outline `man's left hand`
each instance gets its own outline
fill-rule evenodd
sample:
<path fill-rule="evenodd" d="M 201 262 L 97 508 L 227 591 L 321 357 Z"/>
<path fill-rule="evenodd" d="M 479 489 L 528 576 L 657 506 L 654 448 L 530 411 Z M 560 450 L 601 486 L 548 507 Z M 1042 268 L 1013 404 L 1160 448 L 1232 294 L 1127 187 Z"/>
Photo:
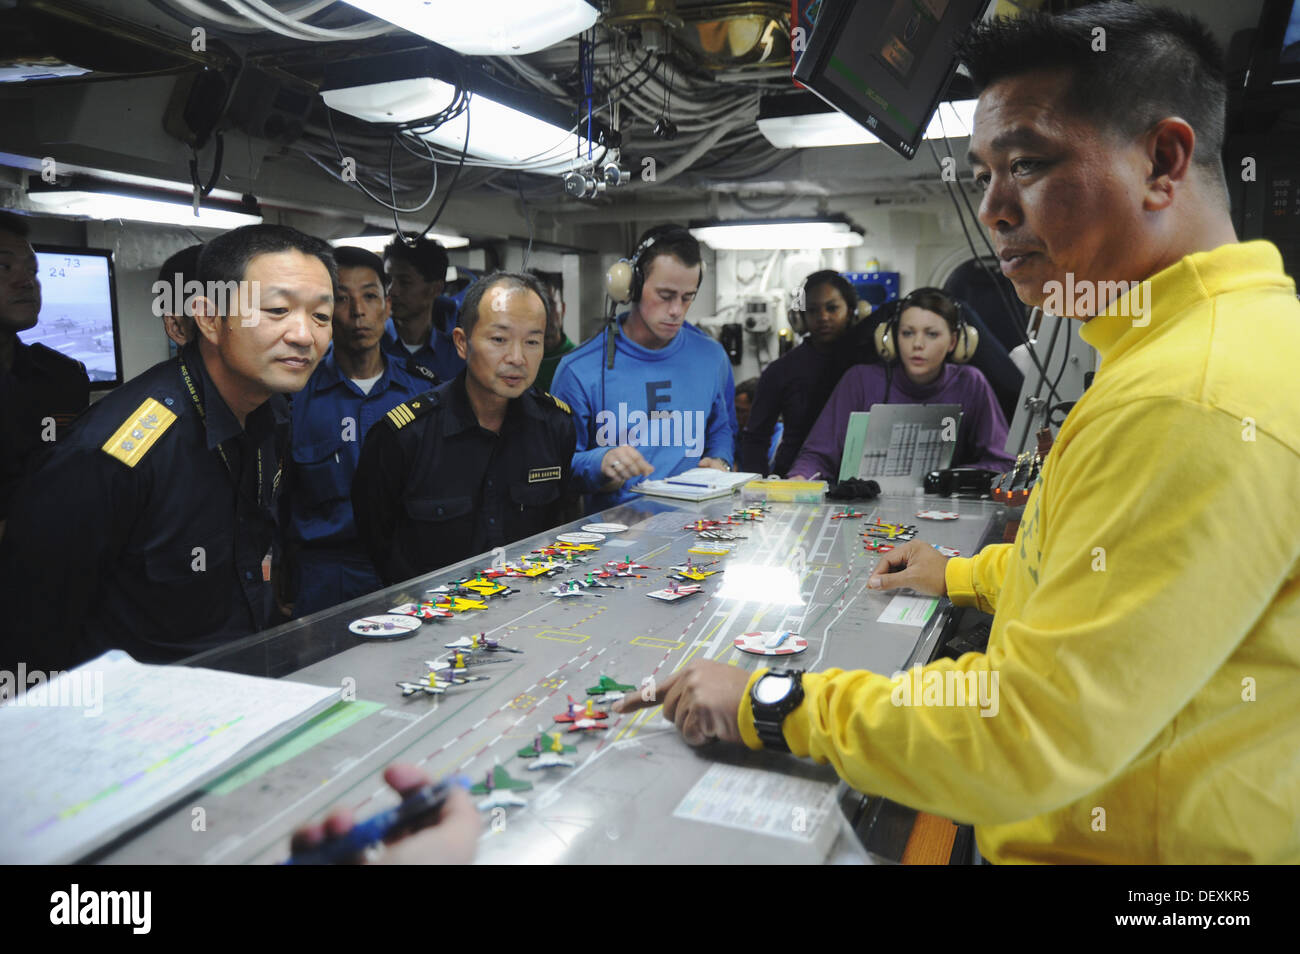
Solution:
<path fill-rule="evenodd" d="M 730 467 L 725 460 L 707 457 L 700 458 L 698 466 L 711 468 L 726 471 L 730 471 Z"/>
<path fill-rule="evenodd" d="M 715 739 L 733 743 L 742 743 L 738 722 L 738 714 L 751 673 L 745 669 L 705 660 L 696 660 L 653 688 L 653 692 L 630 693 L 612 706 L 616 712 L 627 713 L 662 703 L 664 716 L 680 729 L 686 742 L 691 745 L 701 745 Z"/>

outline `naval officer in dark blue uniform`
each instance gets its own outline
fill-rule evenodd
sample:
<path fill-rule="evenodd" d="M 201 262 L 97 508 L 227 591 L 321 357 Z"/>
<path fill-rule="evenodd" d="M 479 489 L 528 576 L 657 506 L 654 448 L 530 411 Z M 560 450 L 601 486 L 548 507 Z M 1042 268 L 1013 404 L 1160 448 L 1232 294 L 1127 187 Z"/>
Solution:
<path fill-rule="evenodd" d="M 292 398 L 293 443 L 288 537 L 291 542 L 296 588 L 292 615 L 302 617 L 381 588 L 370 558 L 358 541 L 350 494 L 362 444 L 369 429 L 397 405 L 427 390 L 431 383 L 413 361 L 385 353 L 381 347 L 387 301 L 383 262 L 373 253 L 360 248 L 342 247 L 334 249 L 339 278 L 334 315 L 333 346 L 304 389 Z"/>
<path fill-rule="evenodd" d="M 570 470 L 576 435 L 568 405 L 532 388 L 543 354 L 547 315 L 546 292 L 534 275 L 498 272 L 479 280 L 467 293 L 454 340 L 467 368 L 452 380 L 394 408 L 368 433 L 353 484 L 353 508 L 360 536 L 385 582 L 394 584 L 564 523 L 574 502 Z"/>
<path fill-rule="evenodd" d="M 304 387 L 329 344 L 336 273 L 329 245 L 290 228 L 260 225 L 228 232 L 204 246 L 198 273 L 210 296 L 195 301 L 198 336 L 173 360 L 163 362 L 105 397 L 85 414 L 44 465 L 18 491 L 0 550 L 0 600 L 6 620 L 2 662 L 26 662 L 28 669 L 62 669 L 118 647 L 147 662 L 174 661 L 257 631 L 268 621 L 272 600 L 266 567 L 276 533 L 277 491 L 288 435 L 283 395 Z"/>

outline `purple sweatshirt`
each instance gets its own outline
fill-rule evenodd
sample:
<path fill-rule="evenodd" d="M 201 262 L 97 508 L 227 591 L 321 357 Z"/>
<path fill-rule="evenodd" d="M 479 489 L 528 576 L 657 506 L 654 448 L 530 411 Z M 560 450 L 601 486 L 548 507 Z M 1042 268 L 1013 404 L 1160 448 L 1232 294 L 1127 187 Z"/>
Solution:
<path fill-rule="evenodd" d="M 971 366 L 946 363 L 939 377 L 931 384 L 921 387 L 914 385 L 901 368 L 893 368 L 889 404 L 958 404 L 963 410 L 952 466 L 971 466 L 1003 471 L 1014 463 L 1014 458 L 1004 452 L 1008 426 L 990 385 L 979 370 Z M 816 473 L 833 483 L 838 477 L 850 413 L 870 410 L 871 405 L 885 402 L 886 382 L 884 366 L 879 365 L 857 365 L 844 374 L 809 434 L 788 474 L 808 477 Z"/>

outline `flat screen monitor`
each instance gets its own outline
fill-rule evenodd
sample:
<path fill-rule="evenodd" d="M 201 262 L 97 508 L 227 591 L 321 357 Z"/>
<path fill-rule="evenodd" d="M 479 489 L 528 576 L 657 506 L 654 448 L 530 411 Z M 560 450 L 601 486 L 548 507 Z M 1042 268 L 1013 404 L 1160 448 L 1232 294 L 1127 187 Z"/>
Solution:
<path fill-rule="evenodd" d="M 95 249 L 34 245 L 38 262 L 42 304 L 37 325 L 18 334 L 19 339 L 26 344 L 40 343 L 86 365 L 92 389 L 105 390 L 122 383 L 122 367 L 112 251 Z"/>
<path fill-rule="evenodd" d="M 1249 85 L 1256 89 L 1269 86 L 1295 89 L 1300 83 L 1300 3 L 1295 0 L 1265 0 L 1256 32 Z"/>
<path fill-rule="evenodd" d="M 990 0 L 823 0 L 807 47 L 796 66 L 794 77 L 841 112 L 850 117 L 908 160 L 913 157 L 933 114 L 941 101 L 957 65 L 953 43 L 985 12 Z"/>

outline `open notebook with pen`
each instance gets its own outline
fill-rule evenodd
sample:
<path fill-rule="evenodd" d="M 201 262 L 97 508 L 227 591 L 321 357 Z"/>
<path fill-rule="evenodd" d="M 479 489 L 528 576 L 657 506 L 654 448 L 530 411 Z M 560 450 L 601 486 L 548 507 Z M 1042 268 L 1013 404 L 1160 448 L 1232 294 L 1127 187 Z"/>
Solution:
<path fill-rule="evenodd" d="M 706 500 L 729 495 L 742 485 L 761 476 L 755 473 L 721 471 L 713 468 L 694 468 L 668 478 L 659 480 L 645 480 L 631 487 L 633 492 L 652 496 L 689 501 Z"/>

